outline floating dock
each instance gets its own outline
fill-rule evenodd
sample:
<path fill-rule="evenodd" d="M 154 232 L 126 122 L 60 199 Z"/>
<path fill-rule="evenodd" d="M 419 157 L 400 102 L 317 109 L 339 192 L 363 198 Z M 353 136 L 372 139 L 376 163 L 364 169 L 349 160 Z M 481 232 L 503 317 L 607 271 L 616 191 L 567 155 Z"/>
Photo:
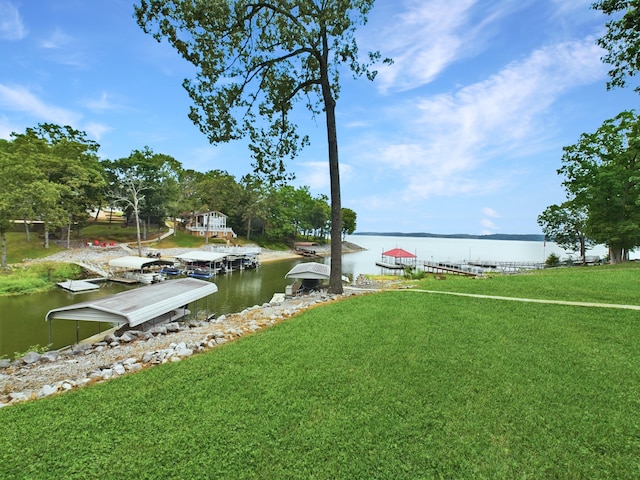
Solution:
<path fill-rule="evenodd" d="M 91 282 L 82 280 L 66 280 L 68 281 L 56 283 L 58 286 L 66 290 L 75 293 L 79 293 L 99 289 L 99 286 Z"/>

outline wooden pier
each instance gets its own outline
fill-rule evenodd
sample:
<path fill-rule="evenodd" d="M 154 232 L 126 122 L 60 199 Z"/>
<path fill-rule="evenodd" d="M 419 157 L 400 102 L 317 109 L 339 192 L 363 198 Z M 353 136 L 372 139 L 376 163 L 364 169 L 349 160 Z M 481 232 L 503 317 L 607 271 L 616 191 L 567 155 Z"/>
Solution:
<path fill-rule="evenodd" d="M 476 277 L 482 275 L 479 273 L 477 273 L 455 268 L 452 266 L 445 266 L 428 262 L 424 262 L 423 267 L 425 272 L 437 274 L 449 274 L 466 276 L 471 277 Z"/>

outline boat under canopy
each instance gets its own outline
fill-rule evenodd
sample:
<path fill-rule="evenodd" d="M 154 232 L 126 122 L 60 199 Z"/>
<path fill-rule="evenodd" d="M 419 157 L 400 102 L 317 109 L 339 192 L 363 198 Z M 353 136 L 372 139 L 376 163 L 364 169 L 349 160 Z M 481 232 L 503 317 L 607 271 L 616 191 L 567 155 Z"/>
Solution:
<path fill-rule="evenodd" d="M 46 321 L 57 319 L 115 323 L 120 324 L 127 324 L 132 328 L 149 321 L 164 320 L 167 314 L 185 307 L 190 303 L 208 296 L 218 291 L 217 286 L 213 283 L 191 278 L 185 278 L 137 288 L 105 297 L 51 310 L 46 315 Z"/>

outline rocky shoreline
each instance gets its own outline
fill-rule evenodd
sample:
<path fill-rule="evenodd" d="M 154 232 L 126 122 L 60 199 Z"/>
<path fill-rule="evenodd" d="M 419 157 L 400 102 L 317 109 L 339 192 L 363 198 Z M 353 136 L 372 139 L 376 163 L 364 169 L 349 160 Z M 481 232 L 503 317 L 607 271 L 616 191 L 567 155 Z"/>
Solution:
<path fill-rule="evenodd" d="M 222 316 L 209 321 L 165 324 L 146 332 L 134 330 L 125 331 L 121 336 L 108 335 L 94 343 L 80 343 L 61 350 L 43 353 L 29 352 L 24 357 L 14 360 L 0 359 L 0 408 L 26 401 L 47 397 L 168 362 L 176 362 L 197 353 L 211 349 L 276 324 L 314 306 L 374 290 L 381 287 L 361 277 L 340 296 L 319 292 L 307 295 L 281 299 L 248 308 L 241 312 Z M 129 254 L 126 248 L 121 245 L 108 248 L 90 247 L 66 250 L 45 258 L 43 261 L 75 262 L 98 265 L 107 263 L 109 259 Z M 260 255 L 260 262 L 266 262 L 301 257 L 293 251 L 278 251 L 264 250 Z M 163 249 L 162 257 L 171 257 L 192 249 Z M 362 250 L 358 245 L 344 243 L 343 248 L 344 253 Z M 319 247 L 318 256 L 329 256 L 329 247 Z"/>
<path fill-rule="evenodd" d="M 120 336 L 109 335 L 94 344 L 81 343 L 62 350 L 43 353 L 29 352 L 24 357 L 12 361 L 0 359 L 0 408 L 26 401 L 39 399 L 103 381 L 164 363 L 180 361 L 194 354 L 208 350 L 274 325 L 314 306 L 343 299 L 350 296 L 371 291 L 371 284 L 363 288 L 348 287 L 342 295 L 318 293 L 285 299 L 251 307 L 239 312 L 207 321 L 184 324 L 172 323 L 161 325 L 148 332 L 132 330 L 126 331 Z"/>

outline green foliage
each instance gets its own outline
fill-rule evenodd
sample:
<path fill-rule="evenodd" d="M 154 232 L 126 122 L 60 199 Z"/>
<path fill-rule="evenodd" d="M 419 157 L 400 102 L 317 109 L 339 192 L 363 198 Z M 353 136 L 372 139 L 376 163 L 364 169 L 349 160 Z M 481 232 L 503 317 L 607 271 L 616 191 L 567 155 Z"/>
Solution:
<path fill-rule="evenodd" d="M 356 230 L 356 224 L 357 216 L 356 212 L 348 208 L 342 208 L 342 231 L 343 237 L 349 235 L 353 234 Z"/>
<path fill-rule="evenodd" d="M 593 8 L 601 11 L 613 18 L 606 23 L 607 31 L 596 43 L 607 51 L 602 60 L 613 67 L 609 72 L 610 80 L 607 84 L 607 88 L 620 87 L 625 87 L 630 78 L 636 75 L 640 67 L 640 22 L 640 2 L 636 0 L 598 0 L 593 4 Z M 635 91 L 640 91 L 640 87 L 636 87 Z"/>
<path fill-rule="evenodd" d="M 405 279 L 414 280 L 421 280 L 428 276 L 428 273 L 423 270 L 406 268 L 404 271 L 403 276 Z"/>
<path fill-rule="evenodd" d="M 296 318 L 183 362 L 168 364 L 60 396 L 0 409 L 0 478 L 87 478 L 99 471 L 102 478 L 356 478 L 631 478 L 636 475 L 640 437 L 636 379 L 640 374 L 640 335 L 635 311 L 521 303 L 404 291 L 356 297 L 308 311 Z M 539 276 L 579 270 L 599 273 L 599 269 L 555 269 Z M 571 292 L 578 277 L 569 275 L 563 282 Z M 494 281 L 467 280 L 466 285 L 488 284 Z M 528 276 L 505 276 L 506 282 Z M 448 287 L 456 282 L 433 282 Z M 612 292 L 606 284 L 600 291 Z"/>
<path fill-rule="evenodd" d="M 588 212 L 584 206 L 580 207 L 575 205 L 574 202 L 566 202 L 561 205 L 552 205 L 546 208 L 544 212 L 537 219 L 539 225 L 541 226 L 546 238 L 556 243 L 564 249 L 569 251 L 578 252 L 583 259 L 587 248 L 591 247 L 594 243 L 586 237 L 585 230 Z"/>
<path fill-rule="evenodd" d="M 74 264 L 70 264 L 57 262 L 38 262 L 28 266 L 16 267 L 2 271 L 0 274 L 0 295 L 12 295 L 32 293 L 49 289 L 55 287 L 56 283 L 69 279 L 73 279 L 80 278 L 83 272 L 82 268 Z"/>
<path fill-rule="evenodd" d="M 640 176 L 640 163 L 635 160 L 640 152 L 640 119 L 633 111 L 624 111 L 612 119 L 606 120 L 596 132 L 591 134 L 582 134 L 578 143 L 563 148 L 562 166 L 557 172 L 565 177 L 564 185 L 574 206 L 586 209 L 587 215 L 585 227 L 586 235 L 598 243 L 604 243 L 610 247 L 613 262 L 623 261 L 626 252 L 640 244 L 640 184 L 637 180 Z"/>
<path fill-rule="evenodd" d="M 560 266 L 560 260 L 559 256 L 553 253 L 551 253 L 547 258 L 545 261 L 545 266 L 549 268 L 556 267 Z"/>
<path fill-rule="evenodd" d="M 27 353 L 32 352 L 40 353 L 41 354 L 50 351 L 52 344 L 44 345 L 46 346 L 41 346 L 38 344 L 29 347 L 23 352 L 15 352 L 13 356 L 13 358 L 19 358 L 24 357 Z"/>
<path fill-rule="evenodd" d="M 295 104 L 300 100 L 314 116 L 324 113 L 326 121 L 331 199 L 331 225 L 332 251 L 330 289 L 332 293 L 342 293 L 342 262 L 340 248 L 342 231 L 337 131 L 335 108 L 340 89 L 339 75 L 348 68 L 356 78 L 365 74 L 372 81 L 376 74 L 367 69 L 381 58 L 378 52 L 369 53 L 369 64 L 361 62 L 355 35 L 358 26 L 365 24 L 374 0 L 288 1 L 268 1 L 253 3 L 237 0 L 226 2 L 207 2 L 152 0 L 141 0 L 134 7 L 138 25 L 160 42 L 165 40 L 196 69 L 195 78 L 184 80 L 183 85 L 193 102 L 189 117 L 214 144 L 248 137 L 255 172 L 268 178 L 271 185 L 285 182 L 292 177 L 286 173 L 286 160 L 295 158 L 303 147 L 309 143 L 308 135 L 300 135 L 290 117 Z"/>

